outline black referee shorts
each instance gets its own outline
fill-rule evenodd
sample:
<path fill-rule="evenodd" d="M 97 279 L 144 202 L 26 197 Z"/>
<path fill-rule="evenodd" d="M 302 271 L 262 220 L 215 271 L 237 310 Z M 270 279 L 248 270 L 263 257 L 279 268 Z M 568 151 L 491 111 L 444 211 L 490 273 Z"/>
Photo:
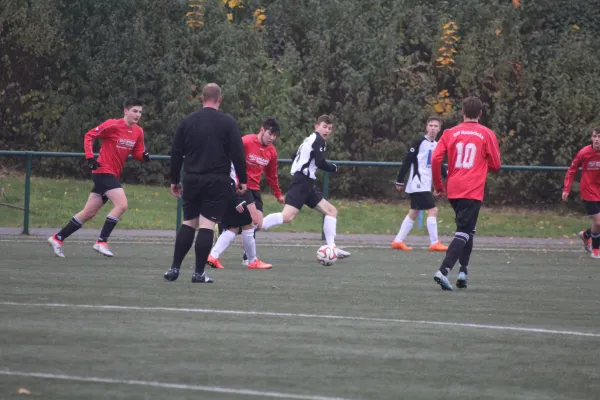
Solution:
<path fill-rule="evenodd" d="M 91 190 L 91 193 L 95 193 L 100 195 L 104 204 L 108 201 L 108 197 L 104 194 L 112 189 L 122 188 L 121 184 L 117 179 L 115 175 L 106 173 L 92 173 L 92 180 L 94 184 Z"/>
<path fill-rule="evenodd" d="M 263 212 L 263 202 L 262 197 L 260 191 L 256 190 L 252 190 L 248 189 L 246 193 L 251 193 L 252 199 L 257 209 L 261 212 Z"/>
<path fill-rule="evenodd" d="M 225 229 L 241 227 L 251 225 L 253 221 L 249 211 L 246 205 L 254 203 L 254 198 L 252 193 L 248 190 L 241 196 L 234 196 L 230 199 L 220 226 Z M 241 202 L 245 202 L 243 212 L 239 213 L 236 208 Z"/>
<path fill-rule="evenodd" d="M 409 193 L 411 204 L 410 208 L 414 210 L 427 210 L 435 208 L 435 202 L 433 196 L 433 194 L 429 191 L 425 192 L 417 192 Z"/>
<path fill-rule="evenodd" d="M 311 208 L 315 208 L 317 205 L 323 198 L 322 194 L 316 189 L 314 180 L 301 173 L 296 173 L 293 177 L 287 192 L 285 200 L 285 204 L 290 205 L 299 210 L 305 205 Z"/>
<path fill-rule="evenodd" d="M 202 216 L 214 222 L 218 223 L 222 220 L 230 200 L 235 196 L 234 184 L 229 175 L 221 174 L 185 174 L 183 181 L 183 212 L 185 221 L 191 220 Z"/>
<path fill-rule="evenodd" d="M 471 199 L 458 198 L 460 199 L 448 199 L 455 212 L 456 218 L 457 232 L 461 232 L 470 234 L 475 230 L 479 213 L 482 203 L 482 201 Z"/>

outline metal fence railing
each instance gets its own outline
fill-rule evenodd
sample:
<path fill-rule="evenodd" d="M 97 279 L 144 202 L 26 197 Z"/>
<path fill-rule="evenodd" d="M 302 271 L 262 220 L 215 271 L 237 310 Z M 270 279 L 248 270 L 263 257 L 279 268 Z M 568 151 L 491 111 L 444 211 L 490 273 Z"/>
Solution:
<path fill-rule="evenodd" d="M 49 157 L 60 158 L 85 158 L 85 153 L 53 152 L 19 151 L 12 151 L 0 150 L 0 157 L 4 156 L 21 157 L 25 158 L 26 162 L 25 171 L 26 171 L 25 178 L 23 227 L 22 234 L 29 234 L 30 203 L 31 187 L 32 164 L 33 158 Z M 394 167 L 398 168 L 403 164 L 399 162 L 350 161 L 338 161 L 332 160 L 332 162 L 340 166 L 386 167 Z M 567 171 L 568 167 L 556 166 L 531 166 L 509 165 L 503 165 L 500 170 L 511 171 Z M 178 231 L 182 221 L 182 204 L 181 199 L 178 199 L 176 210 L 176 218 L 175 229 Z M 329 174 L 324 171 L 323 178 L 323 196 L 328 199 L 329 178 Z M 152 155 L 150 160 L 170 160 L 170 156 L 164 155 Z M 292 164 L 292 159 L 279 159 L 278 164 Z M 422 226 L 422 213 L 419 214 L 419 226 Z"/>

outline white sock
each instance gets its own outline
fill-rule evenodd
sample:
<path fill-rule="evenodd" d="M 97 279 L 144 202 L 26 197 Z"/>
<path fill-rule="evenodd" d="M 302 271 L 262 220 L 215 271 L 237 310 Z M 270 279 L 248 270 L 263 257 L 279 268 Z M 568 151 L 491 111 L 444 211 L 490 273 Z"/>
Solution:
<path fill-rule="evenodd" d="M 407 215 L 403 221 L 400 228 L 399 232 L 396 236 L 394 240 L 394 242 L 403 242 L 412 228 L 414 224 L 414 221 Z"/>
<path fill-rule="evenodd" d="M 262 230 L 267 230 L 272 227 L 275 226 L 283 224 L 283 217 L 282 213 L 274 213 L 266 216 L 263 220 Z"/>
<path fill-rule="evenodd" d="M 430 216 L 429 216 L 426 221 L 430 239 L 431 244 L 434 244 L 438 242 L 438 236 L 437 221 L 436 217 Z"/>
<path fill-rule="evenodd" d="M 327 245 L 334 246 L 335 244 L 336 229 L 337 219 L 333 217 L 329 216 L 324 217 L 323 229 Z"/>
<path fill-rule="evenodd" d="M 249 264 L 253 263 L 257 258 L 256 243 L 254 236 L 254 229 L 248 229 L 242 231 L 242 242 L 244 250 L 248 258 Z"/>
<path fill-rule="evenodd" d="M 217 241 L 211 251 L 210 255 L 215 258 L 219 258 L 222 252 L 229 246 L 231 242 L 235 239 L 236 235 L 235 233 L 229 230 L 225 230 L 219 237 Z"/>

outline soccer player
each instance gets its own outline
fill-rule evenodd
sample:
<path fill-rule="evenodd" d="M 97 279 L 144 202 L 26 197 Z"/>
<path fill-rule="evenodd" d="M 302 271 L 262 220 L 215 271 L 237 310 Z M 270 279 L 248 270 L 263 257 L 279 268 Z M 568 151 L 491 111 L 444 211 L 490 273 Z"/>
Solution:
<path fill-rule="evenodd" d="M 439 196 L 447 196 L 455 212 L 457 229 L 454 238 L 450 244 L 440 268 L 434 273 L 434 280 L 440 285 L 443 290 L 453 290 L 447 276 L 458 260 L 460 264 L 460 269 L 456 285 L 460 288 L 467 288 L 468 265 L 473 247 L 473 243 L 478 216 L 484 195 L 484 190 L 488 171 L 494 172 L 499 170 L 501 165 L 499 145 L 494 132 L 478 122 L 482 114 L 482 103 L 478 97 L 469 97 L 463 100 L 462 108 L 463 122 L 451 129 L 445 130 L 432 156 L 432 172 L 435 194 Z M 441 172 L 442 160 L 448 155 L 448 177 L 445 189 L 442 181 Z"/>
<path fill-rule="evenodd" d="M 443 245 L 438 239 L 437 218 L 437 208 L 431 191 L 432 187 L 431 178 L 431 156 L 437 145 L 436 137 L 442 126 L 441 118 L 433 116 L 428 119 L 426 125 L 426 135 L 420 137 L 413 141 L 400 169 L 396 182 L 396 189 L 400 191 L 404 190 L 409 194 L 411 201 L 410 210 L 402 223 L 399 231 L 392 243 L 392 248 L 407 251 L 413 250 L 403 242 L 412 228 L 420 210 L 427 210 L 428 214 L 427 221 L 427 227 L 430 239 L 429 251 L 445 251 L 449 248 Z M 410 170 L 407 184 L 404 183 L 405 177 Z M 445 167 L 441 173 L 445 175 Z"/>
<path fill-rule="evenodd" d="M 238 125 L 233 117 L 220 111 L 219 108 L 222 101 L 221 89 L 216 83 L 208 83 L 203 89 L 202 96 L 203 108 L 187 116 L 175 131 L 171 156 L 171 192 L 174 196 L 183 198 L 184 221 L 176 237 L 172 266 L 163 276 L 167 281 L 175 281 L 178 277 L 182 262 L 193 243 L 196 230 L 198 230 L 195 245 L 195 270 L 191 279 L 193 283 L 213 283 L 212 279 L 205 274 L 204 270 L 213 242 L 215 224 L 222 220 L 230 200 L 234 194 L 234 183 L 230 178 L 231 163 L 235 168 L 239 181 L 237 191 L 240 196 L 247 190 L 247 178 L 243 147 Z M 180 170 L 183 163 L 184 169 L 183 188 L 180 180 Z"/>
<path fill-rule="evenodd" d="M 257 258 L 256 243 L 254 234 L 255 230 L 253 218 L 249 210 L 251 206 L 256 210 L 255 199 L 249 189 L 242 196 L 232 196 L 222 221 L 219 226 L 224 228 L 208 257 L 207 263 L 214 268 L 225 268 L 220 262 L 219 258 L 222 253 L 229 245 L 239 232 L 242 236 L 242 242 L 248 262 L 248 268 L 253 269 L 271 269 L 273 265 L 265 263 Z M 233 164 L 231 170 L 231 178 L 236 186 L 239 182 Z"/>
<path fill-rule="evenodd" d="M 579 232 L 579 237 L 583 240 L 585 250 L 591 253 L 592 258 L 600 258 L 600 178 L 600 127 L 594 128 L 591 136 L 592 144 L 584 147 L 577 153 L 570 166 L 566 174 L 564 181 L 564 186 L 562 194 L 562 199 L 566 201 L 570 192 L 571 186 L 580 166 L 582 171 L 580 186 L 580 195 L 585 205 L 588 215 L 592 221 L 591 228 L 584 231 Z"/>
<path fill-rule="evenodd" d="M 337 209 L 325 199 L 315 186 L 317 168 L 330 172 L 337 172 L 337 166 L 325 160 L 326 140 L 333 132 L 334 125 L 331 117 L 327 115 L 322 115 L 317 120 L 314 133 L 307 137 L 300 146 L 291 167 L 292 180 L 285 198 L 285 205 L 282 212 L 267 215 L 263 221 L 262 229 L 267 230 L 274 226 L 291 222 L 304 205 L 317 210 L 324 215 L 323 229 L 327 244 L 335 248 L 335 242 L 337 218 Z M 351 256 L 349 252 L 336 248 L 336 255 L 341 259 Z"/>
<path fill-rule="evenodd" d="M 248 194 L 245 198 L 245 205 L 256 227 L 253 231 L 254 239 L 256 230 L 262 228 L 263 216 L 263 203 L 260 191 L 260 180 L 264 171 L 267 181 L 279 203 L 283 204 L 284 200 L 278 181 L 277 168 L 277 152 L 273 144 L 279 135 L 280 129 L 276 120 L 272 118 L 266 118 L 257 134 L 250 134 L 242 137 L 245 153 L 248 178 Z M 214 268 L 223 268 L 215 254 L 221 254 L 229 245 L 235 237 L 228 233 L 221 241 L 221 235 L 207 262 Z M 226 229 L 232 229 L 223 223 L 219 225 L 220 235 Z M 244 252 L 243 264 L 252 268 L 258 268 L 249 266 L 248 256 Z M 236 218 L 228 218 L 227 224 L 235 223 Z M 235 214 L 227 214 L 231 217 L 235 217 Z"/>
<path fill-rule="evenodd" d="M 135 98 L 129 98 L 124 105 L 124 117 L 120 119 L 110 119 L 86 133 L 84 139 L 84 146 L 87 165 L 92 173 L 93 188 L 83 209 L 73 217 L 60 231 L 49 238 L 48 242 L 58 257 L 64 257 L 62 242 L 83 226 L 85 222 L 93 218 L 107 201 L 111 200 L 113 207 L 108 215 L 93 249 L 104 256 L 114 257 L 107 244 L 110 235 L 121 217 L 127 209 L 128 203 L 124 190 L 118 180 L 122 172 L 125 162 L 130 154 L 134 158 L 143 162 L 149 161 L 151 155 L 145 150 L 143 129 L 137 124 L 141 117 L 143 108 L 141 101 Z M 98 159 L 94 159 L 93 142 L 99 138 L 102 142 Z"/>

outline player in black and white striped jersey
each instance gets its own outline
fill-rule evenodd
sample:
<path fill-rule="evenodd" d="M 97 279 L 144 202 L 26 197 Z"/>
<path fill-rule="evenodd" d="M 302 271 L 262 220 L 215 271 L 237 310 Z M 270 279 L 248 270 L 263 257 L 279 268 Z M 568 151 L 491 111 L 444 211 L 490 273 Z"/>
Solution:
<path fill-rule="evenodd" d="M 314 133 L 307 137 L 299 147 L 291 168 L 292 179 L 285 200 L 285 205 L 282 212 L 267 215 L 263 221 L 262 229 L 267 230 L 271 227 L 291 222 L 295 217 L 304 204 L 318 211 L 325 216 L 324 220 L 323 229 L 327 244 L 336 248 L 338 259 L 349 257 L 350 253 L 335 246 L 335 242 L 337 218 L 337 209 L 325 199 L 315 186 L 317 168 L 329 172 L 337 172 L 337 166 L 326 161 L 325 155 L 326 147 L 326 140 L 331 134 L 334 127 L 332 119 L 329 115 L 322 115 L 317 120 Z"/>

